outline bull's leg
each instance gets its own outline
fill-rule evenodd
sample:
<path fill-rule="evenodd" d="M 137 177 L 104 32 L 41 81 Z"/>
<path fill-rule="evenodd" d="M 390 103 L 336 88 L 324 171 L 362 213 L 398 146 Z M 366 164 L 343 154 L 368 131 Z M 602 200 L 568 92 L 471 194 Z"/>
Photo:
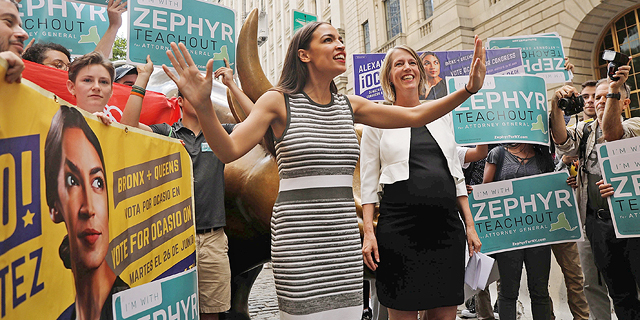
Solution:
<path fill-rule="evenodd" d="M 231 282 L 231 309 L 221 317 L 221 319 L 230 320 L 250 320 L 248 302 L 251 289 L 255 281 L 264 266 L 260 265 L 252 269 L 236 276 L 232 277 Z"/>

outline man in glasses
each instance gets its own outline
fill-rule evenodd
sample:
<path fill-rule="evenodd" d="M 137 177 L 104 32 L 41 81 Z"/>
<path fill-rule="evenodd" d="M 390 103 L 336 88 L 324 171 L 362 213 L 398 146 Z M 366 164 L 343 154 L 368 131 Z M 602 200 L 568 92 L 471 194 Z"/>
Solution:
<path fill-rule="evenodd" d="M 61 70 L 68 71 L 70 63 L 70 53 L 63 45 L 47 42 L 45 43 L 37 43 L 28 48 L 23 55 L 23 59 L 55 68 Z"/>

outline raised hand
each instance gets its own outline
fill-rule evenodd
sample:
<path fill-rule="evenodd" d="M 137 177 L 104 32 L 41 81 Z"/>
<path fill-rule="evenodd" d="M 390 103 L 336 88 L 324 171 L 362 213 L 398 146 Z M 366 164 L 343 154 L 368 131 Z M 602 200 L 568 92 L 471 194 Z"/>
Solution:
<path fill-rule="evenodd" d="M 233 71 L 230 67 L 228 60 L 225 57 L 224 60 L 226 67 L 221 67 L 217 69 L 214 73 L 214 78 L 216 78 L 221 77 L 221 81 L 225 86 L 229 87 L 230 85 L 233 81 Z"/>
<path fill-rule="evenodd" d="M 107 8 L 107 12 L 109 21 L 109 25 L 115 27 L 119 28 L 122 24 L 122 19 L 121 15 L 127 10 L 127 0 L 109 0 Z"/>
<path fill-rule="evenodd" d="M 211 105 L 210 95 L 212 88 L 212 74 L 213 60 L 211 59 L 207 62 L 205 75 L 202 74 L 194 62 L 183 42 L 176 45 L 173 41 L 171 45 L 172 50 L 166 52 L 177 75 L 170 71 L 168 67 L 163 64 L 163 69 L 168 76 L 174 81 L 183 95 L 193 106 L 196 110 Z"/>
<path fill-rule="evenodd" d="M 467 90 L 473 92 L 477 92 L 482 88 L 486 72 L 486 51 L 484 47 L 482 42 L 477 35 L 474 38 L 474 52 L 469 77 L 469 81 L 467 85 Z"/>
<path fill-rule="evenodd" d="M 630 65 L 629 67 L 630 59 L 627 65 L 620 66 L 614 75 L 614 77 L 618 77 L 619 79 L 617 81 L 613 81 L 609 78 L 610 83 L 609 84 L 612 89 L 615 88 L 619 91 L 623 91 L 624 89 L 624 85 L 629 77 L 629 73 L 631 69 Z"/>
<path fill-rule="evenodd" d="M 147 55 L 146 59 L 147 63 L 144 65 L 138 65 L 137 67 L 138 75 L 141 76 L 143 75 L 148 77 L 153 73 L 154 69 L 153 63 L 150 58 L 150 55 Z"/>

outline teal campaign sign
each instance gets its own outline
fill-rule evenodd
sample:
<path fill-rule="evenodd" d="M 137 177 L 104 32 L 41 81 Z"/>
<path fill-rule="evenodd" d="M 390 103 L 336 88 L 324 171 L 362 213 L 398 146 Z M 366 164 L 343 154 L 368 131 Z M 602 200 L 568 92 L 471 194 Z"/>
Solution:
<path fill-rule="evenodd" d="M 313 21 L 317 21 L 317 16 L 299 11 L 295 10 L 290 10 L 292 11 L 293 21 L 293 29 L 292 34 L 296 34 L 294 33 L 299 29 L 303 27 L 308 23 Z"/>
<path fill-rule="evenodd" d="M 70 0 L 73 2 L 80 3 L 84 3 L 89 5 L 93 5 L 107 7 L 108 5 L 108 0 Z"/>
<path fill-rule="evenodd" d="M 496 38 L 489 38 L 487 41 L 487 47 L 492 49 L 503 48 L 520 48 L 522 51 L 522 57 L 526 74 L 538 75 L 544 78 L 547 83 L 560 83 L 572 80 L 572 74 L 564 69 L 564 54 L 561 37 L 551 34 L 543 34 L 541 35 L 523 36 Z"/>
<path fill-rule="evenodd" d="M 113 295 L 113 310 L 114 320 L 164 319 L 179 319 L 194 320 L 199 319 L 198 294 L 196 268 L 193 268 L 175 275 L 145 284 L 117 293 Z"/>
<path fill-rule="evenodd" d="M 608 198 L 609 207 L 612 215 L 616 236 L 620 238 L 640 236 L 640 137 L 604 143 L 597 148 L 599 161 L 603 178 L 605 182 L 611 184 L 614 189 L 614 194 Z"/>
<path fill-rule="evenodd" d="M 61 45 L 68 49 L 72 55 L 79 56 L 93 51 L 100 40 L 101 36 L 105 33 L 109 25 L 106 7 L 102 6 L 94 6 L 81 3 L 70 2 L 59 0 L 22 0 L 20 6 L 20 12 L 24 30 L 28 33 L 30 39 L 35 38 L 36 42 L 53 42 Z"/>
<path fill-rule="evenodd" d="M 486 254 L 501 252 L 530 247 L 573 241 L 581 241 L 583 236 L 575 196 L 571 187 L 566 182 L 569 173 L 565 171 L 538 175 L 477 185 L 473 185 L 473 190 L 469 197 L 469 202 L 477 233 L 482 243 L 482 252 Z"/>
<path fill-rule="evenodd" d="M 511 142 L 549 145 L 549 140 L 546 91 L 545 81 L 541 77 L 530 75 L 487 75 L 482 89 L 453 110 L 453 120 L 455 137 L 457 144 L 502 143 Z M 465 86 L 469 77 L 446 77 L 449 94 Z"/>
<path fill-rule="evenodd" d="M 208 60 L 214 59 L 213 71 L 224 65 L 224 57 L 228 60 L 233 69 L 235 62 L 235 43 L 236 39 L 235 22 L 235 10 L 205 1 L 193 0 L 134 0 L 129 2 L 129 28 L 127 60 L 134 64 L 146 64 L 146 58 L 149 54 L 155 66 L 164 64 L 171 67 L 171 63 L 166 54 L 171 42 L 184 43 L 194 61 L 200 70 L 204 71 Z"/>

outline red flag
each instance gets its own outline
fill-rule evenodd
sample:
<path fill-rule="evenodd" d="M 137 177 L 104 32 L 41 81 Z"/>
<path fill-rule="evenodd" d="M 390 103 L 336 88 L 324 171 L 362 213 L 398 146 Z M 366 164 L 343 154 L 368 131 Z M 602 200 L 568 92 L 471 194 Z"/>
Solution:
<path fill-rule="evenodd" d="M 68 77 L 68 72 L 28 61 L 25 61 L 25 69 L 22 74 L 23 77 L 64 100 L 75 105 L 76 101 L 75 97 L 68 91 L 66 84 Z M 180 119 L 180 109 L 176 98 L 167 99 L 164 94 L 151 91 L 147 91 L 144 99 L 140 118 L 140 122 L 149 125 L 161 123 L 165 123 L 172 124 Z M 128 99 L 131 91 L 131 87 L 115 83 L 113 85 L 113 94 L 108 103 L 107 109 L 116 120 L 119 121 Z"/>

